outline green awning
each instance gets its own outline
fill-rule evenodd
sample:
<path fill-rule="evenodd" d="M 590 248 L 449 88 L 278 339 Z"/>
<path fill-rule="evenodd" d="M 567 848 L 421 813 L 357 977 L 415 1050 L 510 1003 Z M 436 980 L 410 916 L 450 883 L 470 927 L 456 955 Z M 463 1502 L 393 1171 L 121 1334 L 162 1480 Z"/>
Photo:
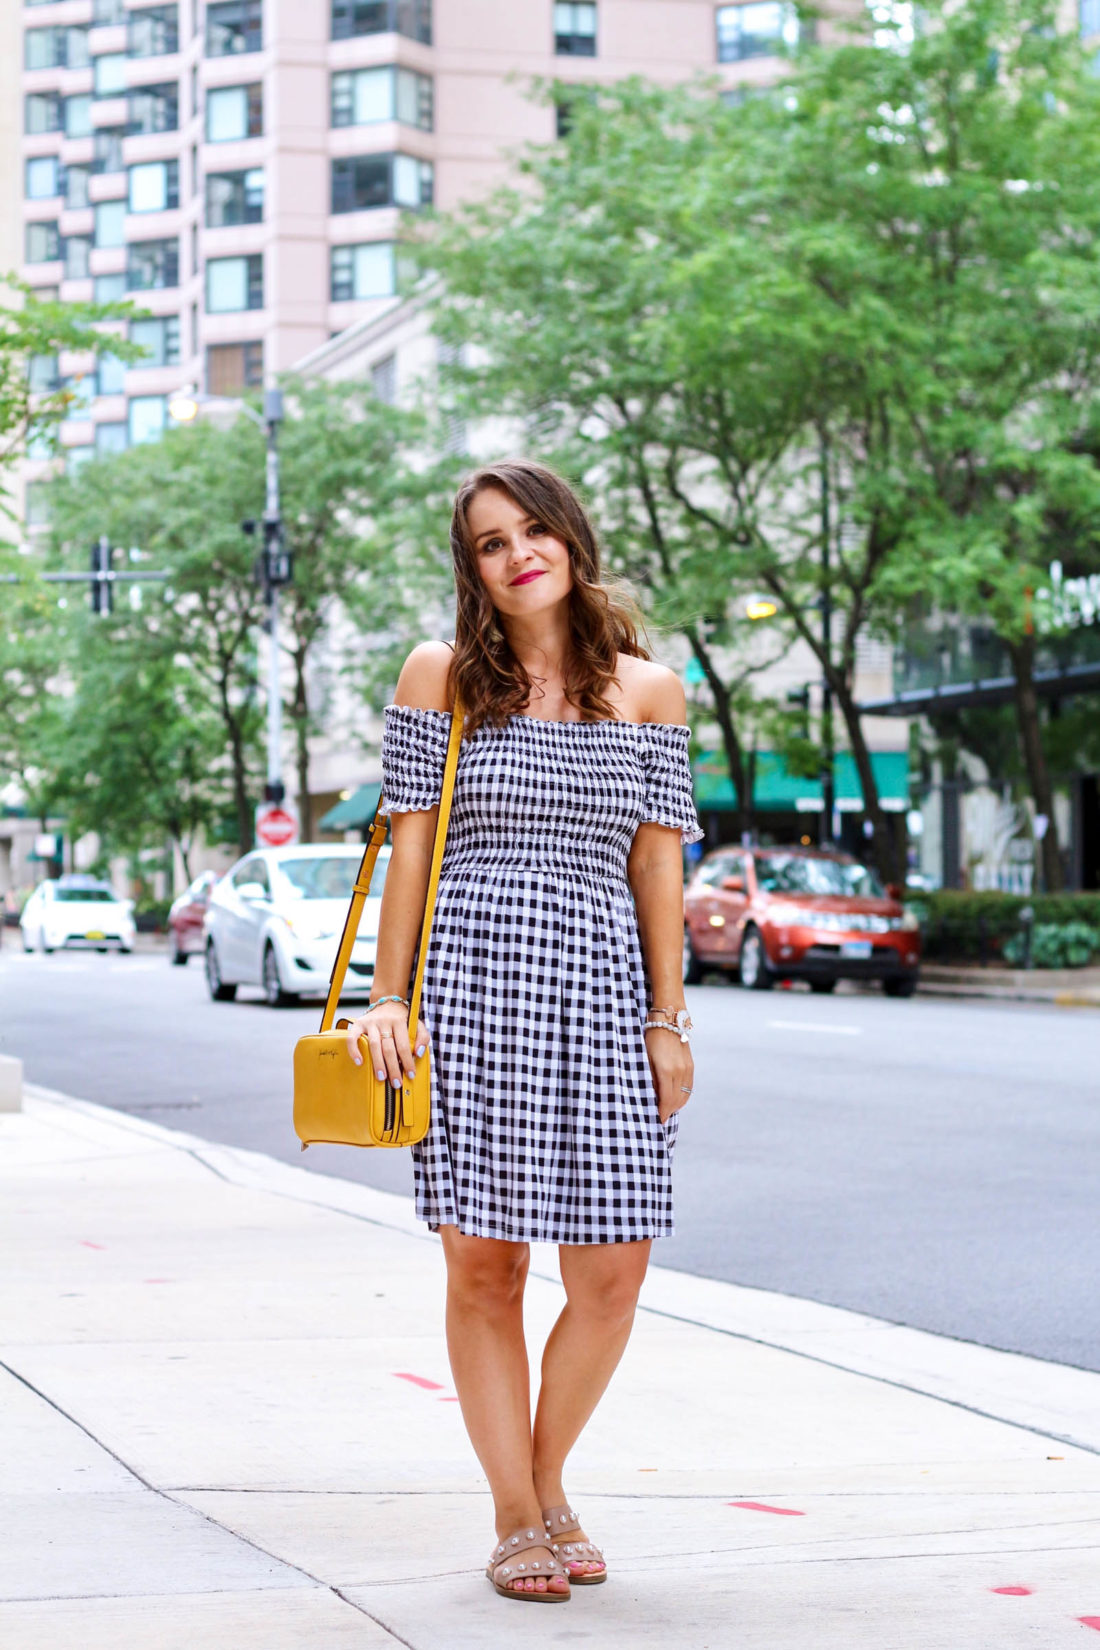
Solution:
<path fill-rule="evenodd" d="M 821 780 L 801 778 L 791 774 L 782 755 L 774 752 L 756 752 L 753 794 L 754 808 L 759 811 L 799 811 L 799 804 L 822 803 Z M 730 779 L 724 753 L 720 750 L 702 753 L 694 763 L 694 785 L 696 805 L 700 809 L 730 809 L 736 805 L 736 791 Z M 896 810 L 908 806 L 908 753 L 901 751 L 871 753 L 872 766 L 881 801 Z M 837 752 L 835 767 L 836 800 L 839 806 L 863 805 L 862 791 L 854 761 L 848 751 Z"/>
<path fill-rule="evenodd" d="M 352 794 L 329 809 L 319 822 L 319 828 L 328 831 L 362 829 L 369 825 L 373 819 L 380 799 L 381 787 L 379 783 L 359 786 Z"/>

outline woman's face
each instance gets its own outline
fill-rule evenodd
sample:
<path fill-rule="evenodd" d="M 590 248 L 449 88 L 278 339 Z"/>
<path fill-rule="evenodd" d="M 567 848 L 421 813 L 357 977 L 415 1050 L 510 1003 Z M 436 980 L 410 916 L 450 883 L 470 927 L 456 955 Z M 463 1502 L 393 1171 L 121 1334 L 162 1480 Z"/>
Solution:
<path fill-rule="evenodd" d="M 476 554 L 479 571 L 493 605 L 503 616 L 521 618 L 542 612 L 567 598 L 572 588 L 572 572 L 567 545 L 503 491 L 487 487 L 476 494 L 467 509 L 467 523 Z"/>

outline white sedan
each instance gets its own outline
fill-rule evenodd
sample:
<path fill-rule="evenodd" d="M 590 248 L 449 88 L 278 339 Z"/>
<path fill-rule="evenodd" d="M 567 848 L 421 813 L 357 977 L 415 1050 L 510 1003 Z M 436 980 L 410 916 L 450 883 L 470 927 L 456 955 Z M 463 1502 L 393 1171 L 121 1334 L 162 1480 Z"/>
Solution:
<path fill-rule="evenodd" d="M 358 845 L 308 844 L 291 847 L 254 850 L 230 869 L 213 888 L 204 923 L 206 977 L 211 997 L 218 1001 L 233 1000 L 240 985 L 261 985 L 271 1006 L 294 1004 L 302 994 L 325 994 L 363 849 Z M 348 969 L 345 993 L 368 993 L 373 979 L 381 895 L 390 853 L 388 846 L 380 850 Z"/>
<path fill-rule="evenodd" d="M 65 947 L 93 948 L 106 952 L 112 945 L 125 954 L 133 950 L 135 937 L 132 901 L 119 898 L 110 886 L 92 877 L 76 874 L 46 881 L 36 887 L 24 905 L 20 920 L 24 950 L 38 950 L 48 954 Z"/>

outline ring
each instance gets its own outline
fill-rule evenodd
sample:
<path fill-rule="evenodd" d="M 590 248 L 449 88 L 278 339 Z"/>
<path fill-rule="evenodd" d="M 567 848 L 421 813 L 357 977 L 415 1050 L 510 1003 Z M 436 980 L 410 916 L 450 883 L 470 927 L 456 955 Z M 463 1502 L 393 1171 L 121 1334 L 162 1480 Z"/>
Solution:
<path fill-rule="evenodd" d="M 680 1091 L 684 1093 L 689 1095 L 692 1093 L 692 1089 L 687 1087 L 681 1086 Z"/>

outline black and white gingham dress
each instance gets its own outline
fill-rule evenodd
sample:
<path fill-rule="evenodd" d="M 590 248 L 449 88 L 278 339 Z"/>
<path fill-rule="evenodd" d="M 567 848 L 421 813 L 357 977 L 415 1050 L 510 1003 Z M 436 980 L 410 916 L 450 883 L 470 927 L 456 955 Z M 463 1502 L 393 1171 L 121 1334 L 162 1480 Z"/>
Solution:
<path fill-rule="evenodd" d="M 684 842 L 701 837 L 692 800 L 686 727 L 617 721 L 555 722 L 514 715 L 502 728 L 483 727 L 463 740 L 425 976 L 422 1013 L 432 1035 L 432 1122 L 425 1140 L 412 1148 L 417 1214 L 433 1228 L 452 1223 L 464 1234 L 507 1240 L 589 1244 L 673 1235 L 671 1158 L 680 1116 L 661 1125 L 642 1031 L 648 988 L 625 861 L 638 825 L 648 820 L 679 829 Z M 448 713 L 391 706 L 387 709 L 382 753 L 384 807 L 390 812 L 428 809 L 438 802 L 450 723 Z"/>

